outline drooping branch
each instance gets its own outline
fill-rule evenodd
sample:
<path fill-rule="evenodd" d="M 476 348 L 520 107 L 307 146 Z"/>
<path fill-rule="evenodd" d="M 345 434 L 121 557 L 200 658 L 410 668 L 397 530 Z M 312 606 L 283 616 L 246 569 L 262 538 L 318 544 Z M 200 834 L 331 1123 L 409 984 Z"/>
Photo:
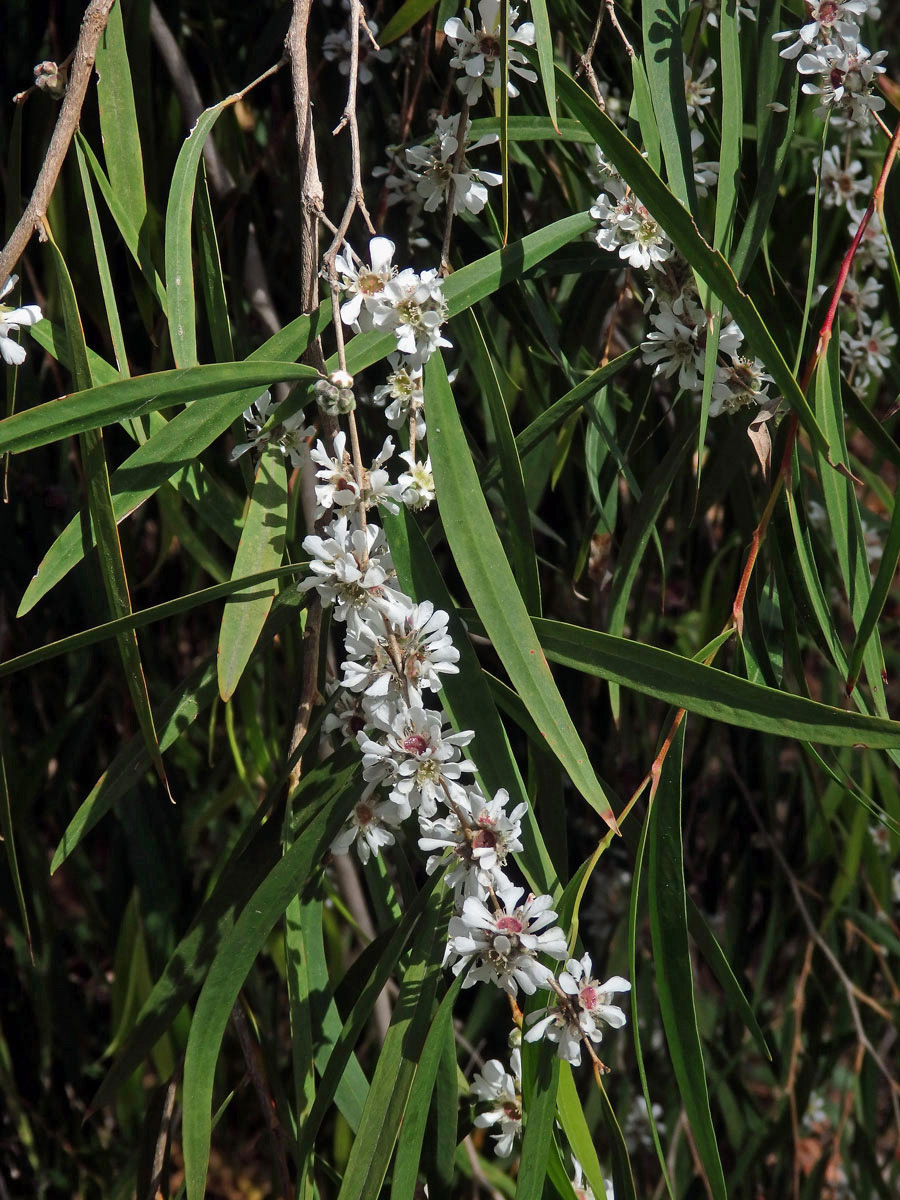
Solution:
<path fill-rule="evenodd" d="M 100 39 L 115 0 L 91 0 L 86 9 L 69 73 L 68 88 L 60 110 L 47 152 L 30 199 L 20 219 L 0 254 L 0 286 L 10 276 L 36 229 L 42 237 L 42 224 L 57 180 L 75 130 L 78 125 Z"/>

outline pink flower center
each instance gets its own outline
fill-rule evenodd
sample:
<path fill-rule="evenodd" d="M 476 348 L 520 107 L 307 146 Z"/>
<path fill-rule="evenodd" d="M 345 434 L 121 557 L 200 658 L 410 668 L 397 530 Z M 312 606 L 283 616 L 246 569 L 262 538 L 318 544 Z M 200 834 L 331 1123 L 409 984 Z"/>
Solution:
<path fill-rule="evenodd" d="M 374 817 L 373 809 L 367 803 L 358 803 L 355 808 L 356 817 L 359 824 L 364 825 L 370 824 Z"/>
<path fill-rule="evenodd" d="M 494 849 L 498 843 L 498 838 L 492 831 L 483 829 L 473 836 L 472 843 L 473 847 L 477 849 L 485 848 L 490 849 Z"/>
<path fill-rule="evenodd" d="M 428 748 L 428 742 L 421 734 L 414 734 L 404 739 L 402 744 L 405 751 L 412 755 L 422 755 Z"/>
<path fill-rule="evenodd" d="M 515 934 L 521 933 L 523 929 L 523 924 L 516 917 L 510 916 L 506 916 L 499 918 L 496 922 L 496 928 L 499 932 Z"/>
<path fill-rule="evenodd" d="M 582 1006 L 586 1009 L 591 1010 L 596 1007 L 599 1001 L 599 996 L 596 989 L 589 985 L 580 990 L 579 996 Z"/>

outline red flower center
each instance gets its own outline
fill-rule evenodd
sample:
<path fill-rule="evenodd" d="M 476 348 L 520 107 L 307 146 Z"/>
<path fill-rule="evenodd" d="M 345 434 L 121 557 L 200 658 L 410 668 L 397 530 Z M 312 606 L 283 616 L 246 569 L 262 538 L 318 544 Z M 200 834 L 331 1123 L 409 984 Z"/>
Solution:
<path fill-rule="evenodd" d="M 522 932 L 523 928 L 523 923 L 513 916 L 505 916 L 498 919 L 496 923 L 496 927 L 499 932 L 518 934 Z"/>
<path fill-rule="evenodd" d="M 428 742 L 421 734 L 413 734 L 406 738 L 402 744 L 405 751 L 412 755 L 422 755 L 428 748 Z"/>

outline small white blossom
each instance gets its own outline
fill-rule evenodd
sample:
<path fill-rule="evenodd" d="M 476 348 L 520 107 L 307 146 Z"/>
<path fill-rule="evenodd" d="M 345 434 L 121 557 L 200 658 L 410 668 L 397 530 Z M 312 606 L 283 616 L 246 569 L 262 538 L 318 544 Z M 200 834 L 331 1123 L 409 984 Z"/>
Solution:
<path fill-rule="evenodd" d="M 399 712 L 391 723 L 375 721 L 382 738 L 377 741 L 365 733 L 360 733 L 358 739 L 363 755 L 363 776 L 368 781 L 391 785 L 391 795 L 400 803 L 422 811 L 425 817 L 433 816 L 448 790 L 458 785 L 461 774 L 475 772 L 475 763 L 461 757 L 461 748 L 467 745 L 475 735 L 471 730 L 455 733 L 444 727 L 441 713 L 414 705 Z"/>
<path fill-rule="evenodd" d="M 772 381 L 760 360 L 733 355 L 730 366 L 716 366 L 708 416 L 715 417 L 724 412 L 733 413 L 750 404 L 763 405 L 769 401 L 767 386 Z"/>
<path fill-rule="evenodd" d="M 461 915 L 451 918 L 445 965 L 452 965 L 453 974 L 458 975 L 470 965 L 462 987 L 469 987 L 480 981 L 493 983 L 515 997 L 520 988 L 529 996 L 539 988 L 550 988 L 553 980 L 552 972 L 538 960 L 538 954 L 546 954 L 559 961 L 566 957 L 566 938 L 561 928 L 551 925 L 556 918 L 550 895 L 529 896 L 523 905 L 518 903 L 524 893 L 523 888 L 512 888 L 501 895 L 502 908 L 495 914 L 477 897 L 468 897 L 464 902 Z"/>
<path fill-rule="evenodd" d="M 784 41 L 794 37 L 794 41 L 779 52 L 782 58 L 795 58 L 806 49 L 836 42 L 845 49 L 853 51 L 858 41 L 859 29 L 857 22 L 869 6 L 869 0 L 821 0 L 817 3 L 812 0 L 805 0 L 808 20 L 799 30 L 780 32 L 773 35 L 773 41 Z"/>
<path fill-rule="evenodd" d="M 688 115 L 694 117 L 698 122 L 703 123 L 705 119 L 704 108 L 709 105 L 716 90 L 714 86 L 705 86 L 706 81 L 710 78 L 717 68 L 716 62 L 711 58 L 707 58 L 699 76 L 693 77 L 692 70 L 685 56 L 683 65 L 685 93 Z"/>
<path fill-rule="evenodd" d="M 474 895 L 485 901 L 490 888 L 502 892 L 511 886 L 502 872 L 508 855 L 522 850 L 521 836 L 521 820 L 527 810 L 527 804 L 521 802 L 508 815 L 505 810 L 510 798 L 506 789 L 499 789 L 492 800 L 486 800 L 478 786 L 473 784 L 462 793 L 457 788 L 453 794 L 456 810 L 436 820 L 420 819 L 419 847 L 430 855 L 426 868 L 429 874 L 441 864 L 446 851 L 451 851 L 456 860 L 444 880 L 456 889 L 458 898 Z"/>
<path fill-rule="evenodd" d="M 527 1020 L 531 1027 L 524 1036 L 526 1041 L 537 1041 L 543 1036 L 556 1043 L 558 1056 L 577 1066 L 581 1060 L 581 1045 L 584 1037 L 597 1044 L 602 1040 L 601 1022 L 613 1028 L 619 1028 L 625 1025 L 627 1018 L 622 1009 L 609 1002 L 614 993 L 630 991 L 631 984 L 620 976 L 614 976 L 602 984 L 592 976 L 591 957 L 586 953 L 581 960 L 570 959 L 558 979 L 558 985 L 567 998 L 559 996 L 555 1004 L 530 1014 Z"/>
<path fill-rule="evenodd" d="M 866 126 L 873 112 L 881 111 L 886 101 L 871 91 L 876 76 L 884 72 L 883 60 L 886 56 L 886 50 L 871 54 L 866 47 L 859 45 L 850 53 L 835 43 L 829 43 L 801 56 L 796 67 L 802 75 L 820 75 L 820 83 L 806 82 L 801 89 L 806 94 L 820 96 L 819 114 L 825 116 L 830 109 L 841 110 L 855 124 Z"/>
<path fill-rule="evenodd" d="M 405 451 L 398 456 L 406 461 L 409 469 L 398 477 L 397 485 L 400 491 L 400 499 L 404 505 L 414 511 L 420 511 L 429 505 L 435 498 L 435 487 L 429 454 L 424 463 L 416 459 L 412 451 Z"/>
<path fill-rule="evenodd" d="M 659 225 L 637 198 L 620 179 L 610 178 L 606 185 L 606 192 L 600 194 L 589 213 L 602 224 L 594 239 L 602 249 L 615 252 L 633 267 L 645 270 L 666 262 L 674 254 L 671 243 Z"/>
<path fill-rule="evenodd" d="M 370 262 L 356 264 L 349 250 L 335 258 L 335 268 L 338 273 L 341 288 L 349 298 L 341 306 L 341 320 L 348 325 L 352 325 L 359 320 L 363 304 L 377 299 L 397 271 L 392 262 L 395 246 L 393 242 L 383 237 L 375 237 L 370 240 L 369 247 Z"/>
<path fill-rule="evenodd" d="M 454 17 L 445 22 L 444 31 L 454 52 L 449 65 L 464 72 L 457 80 L 457 87 L 471 105 L 477 102 L 485 85 L 493 91 L 501 86 L 500 0 L 479 0 L 478 9 L 480 24 L 476 30 L 475 18 L 470 7 L 463 10 L 462 19 Z M 518 10 L 509 6 L 508 11 L 509 71 L 508 80 L 508 95 L 514 99 L 519 93 L 511 78 L 514 73 L 530 82 L 537 81 L 537 74 L 531 69 L 524 55 L 514 48 L 514 44 L 532 46 L 535 41 L 534 25 L 529 22 L 516 29 Z"/>
<path fill-rule="evenodd" d="M 10 308 L 0 303 L 0 356 L 9 365 L 21 366 L 26 356 L 26 350 L 11 335 L 23 327 L 30 327 L 44 318 L 39 306 L 33 304 L 17 308 Z M 13 274 L 5 282 L 0 290 L 0 300 L 11 292 L 19 277 Z"/>
<path fill-rule="evenodd" d="M 348 822 L 331 843 L 330 849 L 333 854 L 346 854 L 355 843 L 358 856 L 362 863 L 368 863 L 371 854 L 377 856 L 381 847 L 393 845 L 396 841 L 393 832 L 410 813 L 388 799 L 376 803 L 370 798 L 375 785 L 366 789 L 362 797 L 355 805 Z"/>
<path fill-rule="evenodd" d="M 856 159 L 843 161 L 838 146 L 826 148 L 821 158 L 820 197 L 824 208 L 844 206 L 855 212 L 856 200 L 866 195 L 869 187 L 868 177 L 864 175 L 858 178 L 863 171 L 862 163 Z M 820 157 L 814 158 L 814 166 L 817 172 L 820 170 Z M 815 184 L 809 190 L 809 194 L 815 194 Z"/>
<path fill-rule="evenodd" d="M 651 316 L 652 330 L 641 345 L 643 360 L 650 364 L 655 364 L 654 375 L 669 379 L 677 373 L 679 387 L 685 389 L 696 389 L 701 383 L 705 352 L 698 336 L 698 326 L 691 322 L 686 313 L 679 316 L 667 305 L 661 304 L 659 310 Z"/>
<path fill-rule="evenodd" d="M 857 269 L 861 271 L 872 269 L 877 271 L 886 270 L 889 263 L 889 249 L 877 212 L 873 212 L 861 237 L 854 262 Z M 849 230 L 851 237 L 855 235 L 859 222 L 857 218 L 851 220 Z"/>
<path fill-rule="evenodd" d="M 847 367 L 856 369 L 853 381 L 855 386 L 865 390 L 873 376 L 879 376 L 891 366 L 892 354 L 897 344 L 897 333 L 880 319 L 868 326 L 864 321 L 855 335 L 843 329 L 840 335 L 841 352 Z"/>
<path fill-rule="evenodd" d="M 298 584 L 299 591 L 317 588 L 323 604 L 335 604 L 335 619 L 349 622 L 352 626 L 364 617 L 383 614 L 389 618 L 401 618 L 405 610 L 404 597 L 390 585 L 396 579 L 383 531 L 370 522 L 364 531 L 344 515 L 333 522 L 327 531 L 327 536 L 309 535 L 303 540 L 302 547 L 312 558 L 310 569 L 312 575 Z"/>
<path fill-rule="evenodd" d="M 388 281 L 372 305 L 371 314 L 374 327 L 395 333 L 398 351 L 409 358 L 412 369 L 419 369 L 438 347 L 448 347 L 452 344 L 441 336 L 440 330 L 447 317 L 447 305 L 443 295 L 442 280 L 437 270 L 428 270 L 419 274 L 408 268 Z"/>
<path fill-rule="evenodd" d="M 465 157 L 469 152 L 498 140 L 497 135 L 487 135 L 476 142 L 469 144 L 468 136 L 472 121 L 466 121 L 464 154 L 458 168 L 454 171 L 454 161 L 459 145 L 457 135 L 459 115 L 445 117 L 437 116 L 434 143 L 407 148 L 406 154 L 412 173 L 417 181 L 416 190 L 424 202 L 424 210 L 431 213 L 447 201 L 452 182 L 454 186 L 454 213 L 458 214 L 467 211 L 475 215 L 482 211 L 487 201 L 487 186 L 498 186 L 502 181 L 502 175 L 470 167 Z"/>
<path fill-rule="evenodd" d="M 395 514 L 399 511 L 399 488 L 389 483 L 389 474 L 382 465 L 393 456 L 394 445 L 392 437 L 387 437 L 381 450 L 369 469 L 363 469 L 361 488 L 357 482 L 354 466 L 346 447 L 346 434 L 342 430 L 333 436 L 334 457 L 330 456 L 320 441 L 310 453 L 310 458 L 318 467 L 316 474 L 316 517 L 329 510 L 355 507 L 361 500 L 367 510 L 379 504 Z"/>
<path fill-rule="evenodd" d="M 874 821 L 869 824 L 869 833 L 875 847 L 879 854 L 885 857 L 889 857 L 891 853 L 891 834 L 889 828 L 879 821 Z"/>
<path fill-rule="evenodd" d="M 475 1126 L 483 1129 L 499 1124 L 500 1132 L 494 1135 L 495 1151 L 499 1157 L 507 1157 L 512 1151 L 515 1141 L 522 1133 L 521 1052 L 515 1047 L 510 1054 L 510 1070 L 506 1071 L 499 1060 L 493 1059 L 487 1061 L 480 1072 L 475 1075 L 470 1086 L 470 1092 L 478 1100 L 492 1106 L 475 1117 Z"/>
<path fill-rule="evenodd" d="M 385 416 L 390 428 L 398 429 L 408 424 L 411 416 L 415 416 L 415 432 L 417 440 L 421 440 L 425 434 L 423 378 L 421 368 L 413 368 L 401 358 L 400 353 L 392 353 L 388 360 L 393 369 L 386 382 L 375 389 L 373 396 L 373 403 L 385 406 Z"/>
<path fill-rule="evenodd" d="M 348 636 L 346 646 L 347 658 L 343 665 L 346 686 L 371 698 L 387 697 L 393 702 L 400 702 L 407 698 L 409 704 L 421 706 L 419 698 L 422 690 L 438 691 L 442 686 L 441 674 L 458 672 L 459 655 L 447 631 L 449 617 L 445 611 L 435 609 L 430 600 L 410 606 L 400 619 L 392 623 L 382 619 L 363 622 Z M 392 713 L 384 722 L 389 728 L 396 714 Z M 368 712 L 374 713 L 375 707 L 369 706 Z"/>

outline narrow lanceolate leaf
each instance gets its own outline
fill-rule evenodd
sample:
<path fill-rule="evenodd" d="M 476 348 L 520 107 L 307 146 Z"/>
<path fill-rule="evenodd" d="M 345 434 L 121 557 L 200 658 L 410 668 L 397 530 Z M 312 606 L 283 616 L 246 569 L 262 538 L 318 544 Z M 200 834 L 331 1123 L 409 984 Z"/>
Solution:
<path fill-rule="evenodd" d="M 900 500 L 895 496 L 888 532 L 881 559 L 868 601 L 859 624 L 857 634 L 849 658 L 847 685 L 850 691 L 855 687 L 864 654 L 877 627 L 895 577 L 900 556 Z"/>
<path fill-rule="evenodd" d="M 679 1090 L 708 1186 L 715 1200 L 726 1200 L 726 1188 L 709 1102 L 702 1048 L 697 1023 L 687 923 L 681 820 L 681 783 L 685 722 L 681 723 L 664 762 L 652 803 L 649 832 L 649 877 L 648 895 L 656 981 L 663 1024 Z"/>
<path fill-rule="evenodd" d="M 683 50 L 681 34 L 682 5 L 680 0 L 657 0 L 642 4 L 642 22 L 644 61 L 670 187 L 672 191 L 691 212 L 697 213 L 697 201 L 691 152 L 690 131 L 683 77 Z"/>
<path fill-rule="evenodd" d="M 560 1062 L 553 1043 L 543 1038 L 536 1044 L 523 1042 L 522 1051 L 523 1075 L 523 1107 L 524 1129 L 520 1165 L 517 1177 L 516 1200 L 541 1200 L 552 1150 L 553 1123 L 556 1115 Z"/>
<path fill-rule="evenodd" d="M 0 738 L 0 831 L 4 845 L 5 855 L 28 948 L 33 961 L 33 952 L 31 928 L 19 866 L 15 842 L 15 834 L 3 743 Z"/>
<path fill-rule="evenodd" d="M 611 827 L 616 828 L 612 808 L 590 764 L 589 758 L 557 689 L 511 571 L 485 502 L 440 355 L 434 355 L 426 366 L 426 384 L 431 415 L 429 441 L 441 517 L 459 571 L 515 689 L 577 789 Z"/>
<path fill-rule="evenodd" d="M 900 747 L 900 723 L 859 713 L 852 713 L 745 680 L 721 670 L 645 644 L 541 618 L 533 623 L 542 646 L 549 660 L 604 678 L 665 702 L 714 719 L 768 733 L 824 744 L 851 746 L 860 744 L 875 748 Z"/>
<path fill-rule="evenodd" d="M 825 455 L 829 455 L 829 443 L 781 352 L 750 297 L 741 290 L 727 261 L 704 240 L 687 210 L 674 196 L 633 145 L 610 119 L 576 83 L 557 67 L 559 94 L 569 108 L 593 135 L 597 143 L 662 227 L 680 253 L 723 301 L 743 331 L 749 350 L 762 360 L 787 403 L 797 415 L 814 446 Z"/>
<path fill-rule="evenodd" d="M 215 397 L 253 387 L 260 391 L 275 382 L 310 382 L 318 377 L 313 368 L 292 362 L 271 362 L 249 359 L 243 362 L 223 363 L 157 372 L 96 387 L 84 387 L 80 391 L 20 412 L 0 423 L 0 450 L 19 452 L 34 449 L 72 435 L 190 401 Z"/>
<path fill-rule="evenodd" d="M 287 519 L 287 479 L 281 447 L 269 444 L 261 455 L 240 543 L 234 563 L 233 579 L 270 570 L 282 565 Z M 264 625 L 277 589 L 277 583 L 273 580 L 256 587 L 251 596 L 243 595 L 229 597 L 223 614 L 218 643 L 218 678 L 220 695 L 225 702 L 232 696 Z"/>
<path fill-rule="evenodd" d="M 533 141 L 564 141 L 591 144 L 594 140 L 578 121 L 571 118 L 557 118 L 556 128 L 549 118 L 535 115 L 511 115 L 508 119 L 508 138 L 510 143 Z M 470 135 L 473 142 L 488 134 L 499 134 L 498 118 L 480 117 L 473 120 Z"/>
<path fill-rule="evenodd" d="M 210 1143 L 213 1085 L 221 1043 L 233 1005 L 254 962 L 274 926 L 306 879 L 320 869 L 326 852 L 358 793 L 358 786 L 352 785 L 335 794 L 327 790 L 297 833 L 296 840 L 251 897 L 218 952 L 198 998 L 185 1055 L 184 1086 L 183 1147 L 188 1200 L 200 1200 L 205 1195 Z"/>
<path fill-rule="evenodd" d="M 392 1175 L 390 1200 L 414 1200 L 428 1116 L 440 1064 L 447 1037 L 453 1045 L 453 1007 L 464 979 L 462 974 L 456 977 L 448 989 L 431 1023 L 410 1094 L 407 1114 L 401 1128 Z M 454 1142 L 456 1132 L 454 1115 Z"/>
<path fill-rule="evenodd" d="M 127 580 L 113 507 L 101 429 L 82 434 L 80 440 L 89 512 L 96 539 L 101 574 L 112 618 L 129 617 L 132 611 Z M 117 641 L 128 688 L 151 761 L 168 793 L 169 788 L 159 747 L 136 634 L 132 631 L 118 634 Z M 48 229 L 48 240 L 54 261 L 76 383 L 83 389 L 89 389 L 93 383 L 75 294 L 64 259 Z"/>
<path fill-rule="evenodd" d="M 572 1153 L 581 1165 L 586 1179 L 595 1197 L 604 1197 L 606 1193 L 605 1182 L 592 1135 L 585 1118 L 584 1111 L 575 1083 L 571 1065 L 567 1062 L 560 1062 L 558 1093 L 556 1100 L 559 1119 Z"/>
<path fill-rule="evenodd" d="M 547 0 L 532 0 L 531 9 L 535 32 L 535 42 L 542 86 L 548 114 L 556 132 L 558 132 L 557 123 L 556 87 L 553 56 L 553 41 L 547 5 Z"/>
<path fill-rule="evenodd" d="M 111 186 L 134 228 L 141 231 L 147 214 L 142 153 L 126 42 L 121 4 L 115 4 L 110 12 L 96 55 L 97 92 L 104 157 Z"/>
<path fill-rule="evenodd" d="M 191 232 L 194 192 L 198 166 L 206 138 L 223 110 L 235 101 L 235 97 L 228 97 L 201 114 L 179 152 L 172 178 L 167 205 L 165 229 L 165 273 L 170 335 L 173 353 L 177 367 L 197 365 L 195 293 L 194 289 Z"/>
<path fill-rule="evenodd" d="M 440 964 L 446 939 L 446 925 L 452 905 L 450 893 L 445 889 L 434 895 L 424 914 L 403 979 L 391 1023 L 376 1066 L 362 1118 L 347 1164 L 338 1200 L 374 1200 L 379 1194 L 406 1109 L 431 1022 L 437 984 L 442 972 Z"/>
<path fill-rule="evenodd" d="M 119 374 L 127 378 L 129 374 L 124 338 L 97 207 L 89 174 L 84 156 L 80 146 L 76 143 L 76 154 L 87 210 L 95 256 L 108 322 Z"/>

